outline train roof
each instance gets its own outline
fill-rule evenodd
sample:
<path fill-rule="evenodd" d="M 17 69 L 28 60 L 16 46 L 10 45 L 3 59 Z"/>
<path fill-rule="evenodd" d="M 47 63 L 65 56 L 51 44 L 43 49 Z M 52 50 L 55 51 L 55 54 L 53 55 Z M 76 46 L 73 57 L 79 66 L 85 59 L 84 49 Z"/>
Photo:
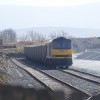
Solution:
<path fill-rule="evenodd" d="M 42 45 L 38 44 L 40 45 L 27 45 L 23 47 L 33 47 L 44 46 L 46 44 L 40 44 Z"/>
<path fill-rule="evenodd" d="M 58 40 L 61 41 L 59 40 L 71 41 L 71 40 L 64 37 L 58 37 L 52 40 L 51 38 L 49 41 L 48 41 L 44 43 L 36 45 L 27 45 L 24 47 L 34 47 L 43 46 L 47 44 L 49 44 L 54 41 Z"/>
<path fill-rule="evenodd" d="M 23 47 L 34 47 L 43 46 L 47 44 L 50 44 L 52 42 L 45 42 L 47 43 L 44 43 L 40 44 L 42 43 L 35 45 L 27 45 Z"/>
<path fill-rule="evenodd" d="M 66 37 L 60 37 L 56 38 L 52 41 L 61 40 L 71 40 L 66 38 Z"/>

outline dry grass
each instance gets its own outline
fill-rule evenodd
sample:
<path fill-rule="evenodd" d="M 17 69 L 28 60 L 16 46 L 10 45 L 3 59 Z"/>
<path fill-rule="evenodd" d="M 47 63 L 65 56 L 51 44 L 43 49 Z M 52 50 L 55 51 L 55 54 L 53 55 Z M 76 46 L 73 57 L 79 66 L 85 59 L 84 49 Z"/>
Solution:
<path fill-rule="evenodd" d="M 23 46 L 27 45 L 39 45 L 44 44 L 48 42 L 48 40 L 44 40 L 43 42 L 39 41 L 30 41 L 32 42 L 28 41 L 21 41 L 16 43 L 17 48 L 19 46 L 25 47 Z"/>
<path fill-rule="evenodd" d="M 6 76 L 6 73 L 2 71 L 3 67 L 5 66 L 6 62 L 1 56 L 0 58 L 0 84 L 3 84 L 4 83 L 4 79 L 3 78 L 5 74 Z"/>
<path fill-rule="evenodd" d="M 12 76 L 8 73 L 7 72 L 5 69 L 5 65 L 7 68 L 8 65 L 7 60 L 2 58 L 1 56 L 0 59 L 0 84 L 5 84 L 5 78 L 9 77 L 7 76 Z"/>
<path fill-rule="evenodd" d="M 3 76 L 4 78 L 5 72 L 4 74 L 1 70 L 0 72 L 0 84 L 3 84 L 4 82 Z"/>
<path fill-rule="evenodd" d="M 5 84 L 6 83 L 5 79 L 6 81 L 7 77 L 11 77 L 13 76 L 8 73 L 1 70 L 0 71 L 0 84 Z"/>
<path fill-rule="evenodd" d="M 47 40 L 41 43 L 40 41 L 30 41 L 32 42 L 28 41 L 23 41 L 17 42 L 13 42 L 9 43 L 11 42 L 7 43 L 4 43 L 4 45 L 10 46 L 8 45 L 12 46 L 10 45 L 16 45 L 17 48 L 10 48 L 2 49 L 1 52 L 2 52 L 6 55 L 8 56 L 9 55 L 23 55 L 24 53 L 24 46 L 29 45 L 37 45 L 41 44 L 39 45 L 47 43 Z"/>
<path fill-rule="evenodd" d="M 4 53 L 3 54 L 7 55 L 5 56 L 14 55 L 23 55 L 23 47 L 18 47 L 16 48 L 9 48 L 3 49 L 0 51 Z"/>

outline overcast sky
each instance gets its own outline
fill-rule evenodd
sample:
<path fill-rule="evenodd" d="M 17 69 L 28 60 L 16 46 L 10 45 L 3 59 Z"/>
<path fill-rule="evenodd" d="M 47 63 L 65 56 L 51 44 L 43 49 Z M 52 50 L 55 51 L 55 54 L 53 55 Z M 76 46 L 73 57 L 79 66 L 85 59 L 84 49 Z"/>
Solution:
<path fill-rule="evenodd" d="M 74 6 L 87 4 L 97 2 L 99 2 L 100 0 L 0 0 L 0 4 L 3 5 L 26 5 L 39 6 L 43 7 L 46 6 L 46 7 L 51 6 L 51 7 L 54 6 Z"/>
<path fill-rule="evenodd" d="M 12 28 L 16 29 L 36 27 L 65 27 L 82 28 L 95 28 L 100 29 L 100 0 L 0 0 L 0 30 L 7 28 Z"/>

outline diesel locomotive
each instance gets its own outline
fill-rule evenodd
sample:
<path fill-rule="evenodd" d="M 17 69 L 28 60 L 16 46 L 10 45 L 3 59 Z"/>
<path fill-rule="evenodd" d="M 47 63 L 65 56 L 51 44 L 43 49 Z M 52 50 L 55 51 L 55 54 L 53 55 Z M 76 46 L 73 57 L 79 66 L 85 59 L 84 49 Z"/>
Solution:
<path fill-rule="evenodd" d="M 44 65 L 49 65 L 55 67 L 64 66 L 68 67 L 68 66 L 72 65 L 72 53 L 71 44 L 71 40 L 64 37 L 59 37 L 55 39 L 50 42 L 43 45 L 33 46 L 25 46 L 24 49 L 24 53 L 26 57 L 30 59 L 39 63 L 46 64 Z"/>

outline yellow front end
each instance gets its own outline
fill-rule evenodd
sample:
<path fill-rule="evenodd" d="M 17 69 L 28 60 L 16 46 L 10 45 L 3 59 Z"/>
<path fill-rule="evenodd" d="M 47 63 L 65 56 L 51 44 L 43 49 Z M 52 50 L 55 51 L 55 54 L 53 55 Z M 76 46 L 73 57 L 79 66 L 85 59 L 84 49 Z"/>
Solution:
<path fill-rule="evenodd" d="M 51 49 L 51 57 L 56 58 L 67 58 L 72 57 L 72 49 Z"/>

